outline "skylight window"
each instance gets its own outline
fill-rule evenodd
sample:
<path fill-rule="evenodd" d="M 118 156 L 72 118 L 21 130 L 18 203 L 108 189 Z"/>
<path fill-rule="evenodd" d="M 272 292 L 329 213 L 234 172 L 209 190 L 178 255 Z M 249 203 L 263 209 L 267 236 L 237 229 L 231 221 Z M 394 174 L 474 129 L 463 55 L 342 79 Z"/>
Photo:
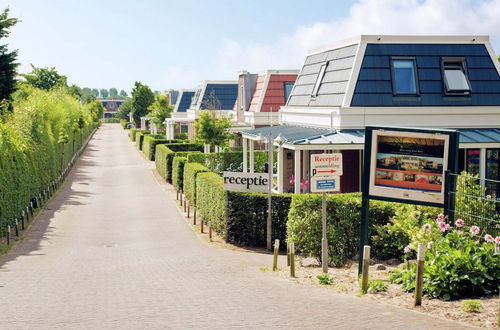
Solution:
<path fill-rule="evenodd" d="M 317 96 L 318 94 L 319 89 L 325 73 L 327 65 L 327 63 L 323 63 L 321 66 L 314 88 L 311 95 L 313 96 Z"/>
<path fill-rule="evenodd" d="M 286 103 L 292 91 L 294 84 L 294 82 L 285 82 L 284 85 L 284 89 L 285 103 Z"/>
<path fill-rule="evenodd" d="M 398 95 L 418 95 L 418 87 L 416 69 L 416 64 L 414 58 L 393 58 L 391 62 L 392 76 L 393 94 Z"/>
<path fill-rule="evenodd" d="M 465 63 L 463 59 L 443 59 L 442 65 L 443 71 L 443 76 L 445 91 L 446 94 L 451 95 L 469 95 L 471 90 L 469 81 L 467 77 L 467 71 L 466 73 Z"/>

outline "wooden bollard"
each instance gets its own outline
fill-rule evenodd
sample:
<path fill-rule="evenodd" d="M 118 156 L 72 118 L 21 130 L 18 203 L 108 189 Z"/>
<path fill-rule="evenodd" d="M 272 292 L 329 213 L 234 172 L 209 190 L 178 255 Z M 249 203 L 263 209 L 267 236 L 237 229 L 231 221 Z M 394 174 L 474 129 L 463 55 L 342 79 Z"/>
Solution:
<path fill-rule="evenodd" d="M 185 195 L 184 197 L 184 211 L 186 214 L 187 210 L 187 205 L 188 201 Z"/>
<path fill-rule="evenodd" d="M 290 264 L 290 244 L 291 243 L 287 242 L 287 252 L 286 250 L 287 258 L 287 265 L 289 268 Z"/>
<path fill-rule="evenodd" d="M 9 224 L 7 227 L 7 237 L 6 235 L 7 241 L 7 245 L 11 244 L 10 243 L 10 237 L 11 229 Z"/>
<path fill-rule="evenodd" d="M 25 230 L 25 212 L 23 209 L 22 213 L 21 222 L 22 230 Z"/>
<path fill-rule="evenodd" d="M 193 225 L 196 225 L 197 209 L 196 205 L 195 204 L 193 211 Z"/>
<path fill-rule="evenodd" d="M 212 235 L 213 237 L 212 232 L 212 226 L 209 226 L 209 239 L 212 240 Z"/>
<path fill-rule="evenodd" d="M 180 205 L 182 208 L 183 204 L 183 194 L 181 190 L 180 195 L 180 200 L 179 198 L 180 202 Z"/>
<path fill-rule="evenodd" d="M 205 221 L 201 220 L 200 225 L 200 232 L 203 233 L 204 233 L 204 222 Z"/>
<path fill-rule="evenodd" d="M 179 200 L 179 191 L 177 188 L 176 193 L 176 200 Z"/>
<path fill-rule="evenodd" d="M 294 244 L 292 241 L 290 244 L 290 275 L 291 277 L 295 277 L 295 249 Z"/>
<path fill-rule="evenodd" d="M 369 272 L 370 252 L 370 246 L 366 245 L 365 245 L 363 250 L 363 254 L 362 259 L 363 257 L 362 271 L 362 275 L 361 292 L 363 293 L 367 293 L 369 278 Z"/>
<path fill-rule="evenodd" d="M 422 301 L 423 285 L 424 264 L 425 262 L 425 244 L 419 244 L 418 246 L 417 263 L 416 278 L 415 295 L 414 294 L 415 301 L 414 305 L 416 306 L 420 306 Z"/>
<path fill-rule="evenodd" d="M 274 245 L 273 265 L 273 268 L 272 266 L 273 271 L 276 271 L 278 267 L 278 261 L 279 243 L 280 245 L 279 239 L 276 239 Z"/>
<path fill-rule="evenodd" d="M 189 202 L 188 201 L 187 210 L 187 218 L 190 218 L 190 206 L 191 206 Z"/>
<path fill-rule="evenodd" d="M 16 237 L 19 237 L 19 230 L 18 221 L 19 220 L 15 219 L 15 233 Z"/>

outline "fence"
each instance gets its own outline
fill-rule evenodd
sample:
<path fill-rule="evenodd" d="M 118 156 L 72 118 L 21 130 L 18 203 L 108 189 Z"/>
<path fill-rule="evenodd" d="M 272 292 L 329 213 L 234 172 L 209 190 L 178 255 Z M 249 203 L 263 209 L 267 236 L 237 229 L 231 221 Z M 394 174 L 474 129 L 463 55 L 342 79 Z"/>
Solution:
<path fill-rule="evenodd" d="M 446 181 L 449 187 L 454 187 L 447 190 L 447 194 L 449 209 L 447 210 L 451 219 L 463 219 L 467 225 L 478 225 L 481 229 L 481 233 L 487 233 L 495 237 L 500 235 L 500 181 L 478 178 L 478 176 L 471 175 L 446 173 Z"/>

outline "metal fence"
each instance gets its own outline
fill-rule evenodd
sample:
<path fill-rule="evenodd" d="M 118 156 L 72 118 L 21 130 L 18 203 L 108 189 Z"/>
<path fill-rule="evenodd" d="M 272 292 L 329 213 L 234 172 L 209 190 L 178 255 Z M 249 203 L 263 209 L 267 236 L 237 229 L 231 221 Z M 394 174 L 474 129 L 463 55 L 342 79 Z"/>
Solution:
<path fill-rule="evenodd" d="M 446 181 L 449 188 L 447 192 L 448 203 L 449 207 L 448 212 L 450 219 L 463 219 L 468 226 L 476 225 L 480 227 L 482 235 L 489 234 L 495 237 L 500 235 L 500 181 L 478 178 L 477 176 L 447 173 L 446 176 Z"/>

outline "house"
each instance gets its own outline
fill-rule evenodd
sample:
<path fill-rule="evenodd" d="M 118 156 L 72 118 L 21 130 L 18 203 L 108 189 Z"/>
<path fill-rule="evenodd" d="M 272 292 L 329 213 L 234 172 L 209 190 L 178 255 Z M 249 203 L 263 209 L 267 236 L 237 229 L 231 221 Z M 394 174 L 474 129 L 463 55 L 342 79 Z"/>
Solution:
<path fill-rule="evenodd" d="M 166 91 L 165 94 L 168 98 L 169 102 L 169 105 L 175 105 L 177 101 L 179 95 L 179 91 L 177 90 L 170 89 Z"/>
<path fill-rule="evenodd" d="M 199 114 L 204 110 L 208 110 L 213 113 L 216 117 L 230 117 L 235 118 L 236 114 L 233 109 L 237 98 L 238 90 L 238 85 L 237 81 L 228 81 L 206 80 L 201 82 L 199 87 L 196 91 L 192 98 L 190 106 L 187 110 L 188 137 L 193 140 L 195 135 L 194 128 L 194 122 L 199 118 Z"/>
<path fill-rule="evenodd" d="M 181 89 L 178 95 L 171 118 L 166 119 L 165 124 L 167 131 L 167 135 L 170 139 L 174 139 L 174 134 L 184 133 L 188 133 L 188 127 L 187 110 L 190 106 L 194 95 L 197 91 L 193 89 Z"/>
<path fill-rule="evenodd" d="M 343 175 L 340 182 L 341 192 L 360 191 L 365 127 L 371 125 L 458 129 L 460 133 L 459 169 L 478 174 L 484 178 L 499 180 L 500 124 L 500 65 L 487 36 L 406 36 L 363 35 L 313 50 L 309 52 L 285 106 L 281 107 L 277 125 L 257 128 L 242 132 L 244 150 L 253 149 L 254 144 L 270 135 L 278 149 L 277 192 L 308 192 L 307 188 L 301 190 L 301 182 L 309 180 L 310 154 L 340 151 L 343 155 Z M 244 171 L 253 170 L 248 166 L 246 156 L 244 162 Z M 395 161 L 387 158 L 388 163 Z"/>
<path fill-rule="evenodd" d="M 114 116 L 118 110 L 119 106 L 126 100 L 121 100 L 109 99 L 111 100 L 105 99 L 107 100 L 100 100 L 102 104 L 105 109 L 104 114 L 104 118 L 110 118 L 114 117 Z"/>

